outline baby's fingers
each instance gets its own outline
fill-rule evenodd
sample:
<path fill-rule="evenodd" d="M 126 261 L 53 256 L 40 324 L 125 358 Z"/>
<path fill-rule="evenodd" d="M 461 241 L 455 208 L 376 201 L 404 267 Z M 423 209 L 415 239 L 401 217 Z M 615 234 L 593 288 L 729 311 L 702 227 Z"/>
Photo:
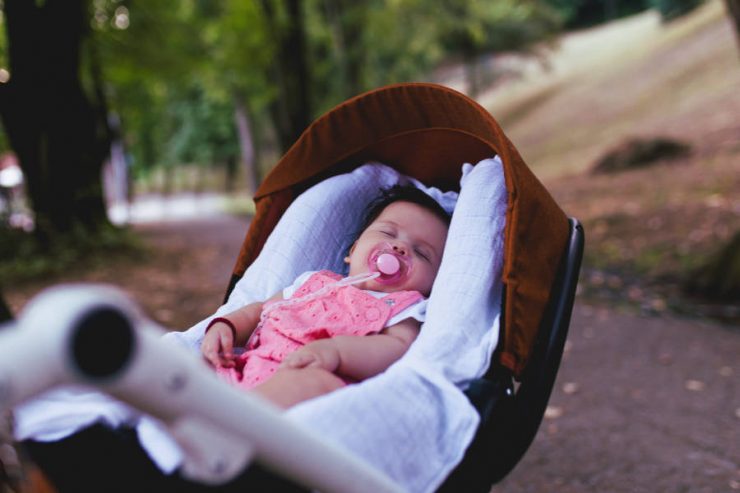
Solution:
<path fill-rule="evenodd" d="M 227 333 L 221 333 L 219 341 L 220 341 L 220 351 L 218 355 L 220 358 L 220 362 L 222 366 L 227 367 L 234 367 L 233 340 L 231 334 Z"/>
<path fill-rule="evenodd" d="M 219 367 L 221 363 L 221 359 L 219 356 L 218 350 L 215 348 L 209 348 L 203 347 L 202 352 L 203 356 L 207 363 L 214 367 Z"/>
<path fill-rule="evenodd" d="M 209 364 L 216 368 L 222 367 L 229 368 L 236 366 L 233 360 L 234 357 L 231 349 L 227 352 L 218 344 L 208 344 L 201 349 L 204 357 Z"/>

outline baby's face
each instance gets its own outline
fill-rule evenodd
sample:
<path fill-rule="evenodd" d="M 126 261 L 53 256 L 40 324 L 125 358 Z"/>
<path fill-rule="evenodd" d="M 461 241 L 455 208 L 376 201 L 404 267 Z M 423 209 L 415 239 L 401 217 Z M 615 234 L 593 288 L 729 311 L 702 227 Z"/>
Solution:
<path fill-rule="evenodd" d="M 412 202 L 399 201 L 390 204 L 380 214 L 362 233 L 351 249 L 350 254 L 345 260 L 350 264 L 349 275 L 358 275 L 369 271 L 368 262 L 373 251 L 380 245 L 389 243 L 398 251 L 411 257 L 413 266 L 409 275 L 396 284 L 382 284 L 372 280 L 363 284 L 366 289 L 384 292 L 407 290 L 419 291 L 425 296 L 429 295 L 440 265 L 448 230 L 447 224 L 432 212 L 425 208 Z"/>

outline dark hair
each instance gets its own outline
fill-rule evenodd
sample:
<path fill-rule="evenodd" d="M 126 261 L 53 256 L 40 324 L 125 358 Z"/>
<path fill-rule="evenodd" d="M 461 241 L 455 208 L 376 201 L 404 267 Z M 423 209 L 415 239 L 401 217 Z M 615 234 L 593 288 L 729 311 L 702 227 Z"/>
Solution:
<path fill-rule="evenodd" d="M 403 201 L 413 203 L 421 206 L 427 209 L 433 213 L 447 225 L 450 224 L 451 217 L 441 206 L 437 201 L 421 190 L 412 185 L 396 185 L 380 190 L 379 196 L 372 201 L 368 206 L 365 213 L 361 227 L 356 238 L 379 216 L 386 207 L 395 202 Z"/>

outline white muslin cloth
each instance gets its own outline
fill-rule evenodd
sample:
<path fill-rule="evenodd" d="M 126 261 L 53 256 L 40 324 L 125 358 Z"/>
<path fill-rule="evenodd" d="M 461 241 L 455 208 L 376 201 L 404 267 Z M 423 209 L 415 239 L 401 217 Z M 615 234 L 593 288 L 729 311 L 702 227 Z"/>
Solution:
<path fill-rule="evenodd" d="M 411 492 L 433 491 L 460 461 L 477 428 L 479 417 L 463 393 L 469 381 L 484 374 L 498 340 L 505 217 L 508 198 L 501 161 L 496 157 L 474 165 L 463 164 L 460 194 L 430 189 L 384 165 L 372 163 L 320 182 L 296 199 L 283 216 L 255 261 L 247 270 L 224 305 L 216 313 L 183 333 L 168 333 L 165 338 L 197 350 L 208 322 L 247 303 L 263 300 L 287 286 L 303 271 L 327 269 L 342 273 L 344 257 L 356 235 L 365 206 L 377 196 L 380 188 L 411 181 L 437 199 L 448 210 L 454 209 L 442 263 L 428 302 L 427 317 L 419 336 L 406 354 L 385 372 L 373 378 L 301 404 L 285 412 L 288 418 L 313 430 L 367 461 Z M 92 407 L 82 412 L 84 406 L 45 397 L 43 409 L 32 401 L 16 410 L 16 437 L 54 440 L 90 424 L 98 406 L 107 423 L 113 415 L 123 422 L 131 422 L 135 413 L 122 406 L 117 412 L 101 410 L 114 405 L 109 399 L 91 401 Z M 177 446 L 154 420 L 142 418 L 138 434 L 145 449 L 164 470 L 173 470 L 182 458 Z M 75 408 L 85 418 L 76 423 L 69 422 Z M 54 421 L 54 415 L 64 416 L 64 431 Z"/>

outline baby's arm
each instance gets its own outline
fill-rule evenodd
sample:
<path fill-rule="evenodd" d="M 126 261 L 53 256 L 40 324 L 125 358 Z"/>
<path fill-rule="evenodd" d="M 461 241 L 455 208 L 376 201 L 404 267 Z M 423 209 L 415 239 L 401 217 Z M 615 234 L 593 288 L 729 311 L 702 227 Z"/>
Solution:
<path fill-rule="evenodd" d="M 227 323 L 219 321 L 210 326 L 205 335 L 201 345 L 201 351 L 208 362 L 217 367 L 234 367 L 233 352 L 233 346 L 244 346 L 259 323 L 264 302 L 256 302 L 245 306 L 218 318 L 224 318 L 231 322 L 233 328 Z M 270 300 L 282 299 L 282 292 L 273 296 Z"/>
<path fill-rule="evenodd" d="M 318 367 L 355 380 L 360 381 L 380 373 L 386 369 L 403 355 L 419 333 L 420 323 L 414 319 L 409 318 L 390 327 L 385 328 L 380 334 L 368 336 L 339 336 L 312 342 L 287 357 L 283 362 L 283 367 L 296 368 Z"/>

